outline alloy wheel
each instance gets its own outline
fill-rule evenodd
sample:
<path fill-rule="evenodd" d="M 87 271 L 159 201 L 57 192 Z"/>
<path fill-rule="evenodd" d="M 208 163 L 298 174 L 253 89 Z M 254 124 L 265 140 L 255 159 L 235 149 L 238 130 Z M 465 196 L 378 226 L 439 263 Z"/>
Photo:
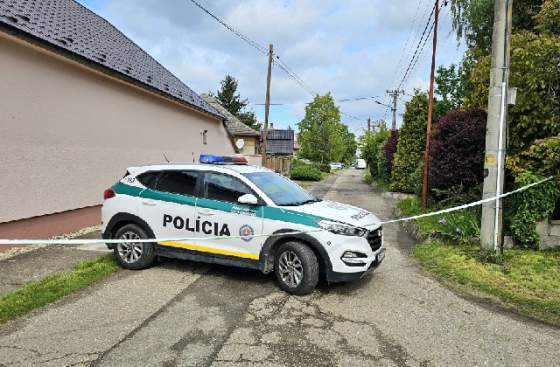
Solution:
<path fill-rule="evenodd" d="M 282 280 L 285 284 L 291 288 L 295 288 L 299 286 L 303 278 L 303 267 L 302 263 L 300 259 L 296 253 L 292 251 L 284 251 L 280 256 L 279 262 L 278 264 L 280 276 Z"/>
<path fill-rule="evenodd" d="M 132 241 L 135 240 L 141 239 L 137 233 L 131 231 L 127 231 L 121 235 L 119 239 L 130 240 L 130 242 L 118 243 L 117 248 L 119 255 L 124 262 L 131 264 L 136 262 L 142 255 L 142 243 L 134 242 Z"/>

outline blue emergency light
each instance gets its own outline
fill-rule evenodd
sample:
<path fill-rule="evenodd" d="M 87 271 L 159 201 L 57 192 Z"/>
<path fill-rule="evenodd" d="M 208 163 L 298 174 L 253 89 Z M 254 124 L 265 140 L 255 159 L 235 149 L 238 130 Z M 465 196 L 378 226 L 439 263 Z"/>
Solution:
<path fill-rule="evenodd" d="M 248 164 L 247 158 L 241 155 L 229 156 L 225 156 L 206 154 L 201 154 L 198 161 L 202 164 L 209 164 L 228 165 L 226 164 L 235 165 L 244 165 Z"/>

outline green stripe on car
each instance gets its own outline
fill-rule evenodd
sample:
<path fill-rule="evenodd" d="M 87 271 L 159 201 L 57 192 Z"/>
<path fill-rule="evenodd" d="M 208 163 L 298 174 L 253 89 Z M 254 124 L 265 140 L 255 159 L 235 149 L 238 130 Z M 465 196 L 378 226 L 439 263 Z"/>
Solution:
<path fill-rule="evenodd" d="M 147 198 L 161 201 L 207 208 L 227 212 L 233 212 L 242 215 L 246 215 L 245 209 L 252 210 L 243 205 L 215 200 L 162 192 L 128 185 L 120 182 L 113 186 L 113 190 L 118 194 Z M 317 222 L 321 217 L 288 209 L 265 206 L 261 210 L 254 210 L 255 215 L 262 216 L 266 219 L 275 220 L 308 226 L 318 228 Z"/>

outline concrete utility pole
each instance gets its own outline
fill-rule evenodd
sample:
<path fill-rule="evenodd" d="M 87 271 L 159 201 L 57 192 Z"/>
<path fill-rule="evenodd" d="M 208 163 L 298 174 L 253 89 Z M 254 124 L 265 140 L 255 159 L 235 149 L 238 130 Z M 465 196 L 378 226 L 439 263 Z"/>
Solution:
<path fill-rule="evenodd" d="M 397 130 L 396 126 L 396 122 L 397 102 L 398 97 L 400 94 L 404 94 L 404 90 L 387 90 L 386 93 L 393 98 L 391 110 L 392 112 L 392 131 L 396 131 Z"/>
<path fill-rule="evenodd" d="M 505 154 L 504 154 L 507 108 L 507 94 L 510 54 L 510 44 L 512 21 L 512 0 L 495 0 L 490 81 L 488 103 L 488 111 L 486 137 L 486 149 L 484 167 L 485 177 L 483 187 L 483 199 L 500 195 L 503 189 L 504 166 Z M 482 204 L 481 235 L 481 250 L 494 250 L 498 255 L 502 248 L 502 214 L 501 199 Z"/>
<path fill-rule="evenodd" d="M 265 119 L 263 132 L 262 143 L 262 165 L 266 167 L 266 159 L 267 155 L 266 154 L 267 143 L 268 127 L 269 121 L 270 99 L 270 89 L 271 79 L 272 65 L 273 49 L 273 45 L 271 44 L 269 45 L 268 62 L 268 67 L 266 87 L 265 104 Z"/>
<path fill-rule="evenodd" d="M 427 204 L 428 179 L 429 167 L 429 156 L 431 132 L 433 109 L 433 96 L 434 88 L 435 66 L 437 43 L 438 20 L 439 16 L 439 0 L 436 0 L 434 7 L 434 25 L 433 42 L 431 66 L 430 81 L 428 103 L 428 112 L 426 132 L 426 141 L 424 155 L 422 199 L 422 208 L 426 210 Z"/>
<path fill-rule="evenodd" d="M 371 130 L 371 118 L 368 118 L 367 122 L 368 124 L 368 130 L 366 131 L 370 132 Z"/>

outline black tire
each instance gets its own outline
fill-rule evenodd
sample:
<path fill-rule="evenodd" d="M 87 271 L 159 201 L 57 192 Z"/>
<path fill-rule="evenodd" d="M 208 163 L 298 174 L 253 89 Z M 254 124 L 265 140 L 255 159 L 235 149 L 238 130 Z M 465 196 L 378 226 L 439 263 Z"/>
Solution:
<path fill-rule="evenodd" d="M 274 266 L 275 272 L 280 288 L 289 293 L 299 295 L 303 295 L 311 293 L 318 283 L 319 277 L 319 266 L 317 258 L 315 254 L 310 247 L 303 243 L 297 242 L 287 242 L 282 244 L 276 253 Z M 290 279 L 290 271 L 293 275 L 295 270 L 300 270 L 301 275 L 299 281 L 293 276 Z M 298 266 L 295 260 L 297 257 L 301 266 Z M 289 264 L 291 258 L 293 264 Z M 294 280 L 292 283 L 289 279 Z M 297 256 L 294 259 L 293 255 Z"/>
<path fill-rule="evenodd" d="M 120 266 L 127 269 L 137 270 L 146 268 L 152 265 L 156 258 L 154 243 L 140 243 L 134 244 L 132 239 L 145 239 L 150 238 L 144 229 L 135 224 L 127 224 L 117 230 L 114 237 L 116 239 L 120 239 L 131 238 L 131 245 L 121 244 L 115 244 L 114 250 L 114 254 Z"/>

